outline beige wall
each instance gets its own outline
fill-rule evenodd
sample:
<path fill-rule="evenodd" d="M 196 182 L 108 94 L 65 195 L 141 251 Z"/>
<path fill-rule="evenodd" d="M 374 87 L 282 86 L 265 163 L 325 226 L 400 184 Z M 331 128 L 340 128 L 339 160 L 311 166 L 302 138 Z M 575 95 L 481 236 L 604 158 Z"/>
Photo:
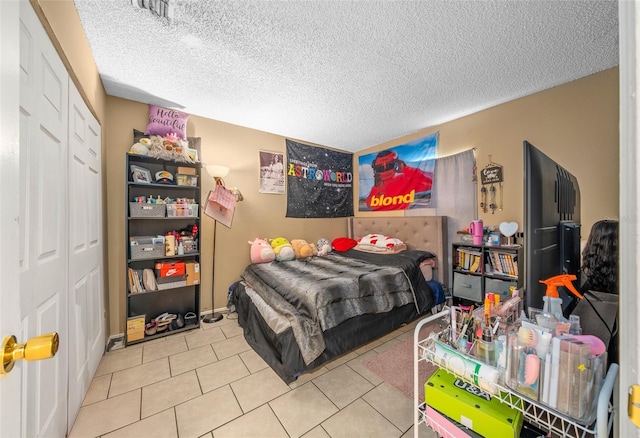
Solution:
<path fill-rule="evenodd" d="M 587 235 L 592 223 L 604 217 L 618 217 L 618 117 L 618 69 L 614 68 L 603 72 L 437 126 L 361 151 L 367 153 L 403 143 L 436 131 L 440 132 L 438 155 L 443 157 L 475 146 L 478 168 L 484 167 L 491 160 L 504 166 L 504 210 L 480 215 L 487 225 L 514 220 L 522 224 L 523 173 L 522 142 L 528 140 L 575 175 L 581 184 L 583 237 Z M 105 222 L 107 230 L 107 280 L 109 319 L 109 335 L 123 333 L 125 324 L 125 188 L 125 154 L 132 143 L 132 129 L 145 130 L 148 108 L 146 104 L 106 96 L 72 0 L 31 0 L 66 63 L 75 82 L 102 126 L 103 138 L 103 168 L 105 189 Z M 249 259 L 247 242 L 257 236 L 299 238 L 314 241 L 323 236 L 333 238 L 346 234 L 346 219 L 319 220 L 285 219 L 286 196 L 258 194 L 259 149 L 285 153 L 285 137 L 278 136 L 191 115 L 188 125 L 188 135 L 202 137 L 202 162 L 224 165 L 232 168 L 225 184 L 240 188 L 245 198 L 238 206 L 232 229 L 217 226 L 215 294 L 215 307 L 225 306 L 228 286 L 236 280 Z M 211 309 L 213 221 L 205 216 L 202 222 L 202 310 Z M 204 173 L 203 198 L 214 183 Z"/>
<path fill-rule="evenodd" d="M 505 221 L 517 221 L 522 232 L 523 218 L 523 140 L 527 140 L 552 158 L 570 172 L 578 179 L 581 191 L 581 204 L 582 238 L 586 238 L 593 223 L 604 218 L 619 218 L 619 131 L 618 67 L 608 70 L 513 101 L 367 149 L 357 154 L 361 155 L 408 142 L 434 132 L 439 132 L 438 156 L 447 156 L 475 147 L 478 170 L 486 166 L 490 160 L 503 166 L 504 181 L 504 200 L 503 211 L 478 213 L 485 225 L 496 225 Z"/>

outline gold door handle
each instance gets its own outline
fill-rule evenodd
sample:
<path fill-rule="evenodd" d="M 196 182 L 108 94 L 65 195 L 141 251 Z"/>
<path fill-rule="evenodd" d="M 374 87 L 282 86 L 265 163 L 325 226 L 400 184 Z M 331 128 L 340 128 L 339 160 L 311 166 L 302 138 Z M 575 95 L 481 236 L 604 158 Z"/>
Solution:
<path fill-rule="evenodd" d="M 628 416 L 630 420 L 636 427 L 640 427 L 640 385 L 630 385 L 628 393 Z"/>
<path fill-rule="evenodd" d="M 57 353 L 59 346 L 59 337 L 56 332 L 51 333 L 32 338 L 23 344 L 18 344 L 16 337 L 12 335 L 5 337 L 2 346 L 2 356 L 3 354 L 2 367 L 0 370 L 0 376 L 10 372 L 17 361 L 23 359 L 26 361 L 40 360 L 53 357 Z"/>

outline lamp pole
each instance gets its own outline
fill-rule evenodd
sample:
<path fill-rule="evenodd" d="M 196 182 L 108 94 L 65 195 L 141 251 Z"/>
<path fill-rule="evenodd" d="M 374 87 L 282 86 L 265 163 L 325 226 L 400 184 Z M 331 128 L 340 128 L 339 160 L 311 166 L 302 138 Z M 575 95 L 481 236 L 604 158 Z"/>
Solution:
<path fill-rule="evenodd" d="M 213 223 L 213 239 L 214 237 L 212 256 L 213 256 L 212 267 L 212 274 L 211 297 L 212 311 L 210 315 L 208 315 L 201 320 L 205 323 L 214 323 L 219 321 L 223 319 L 223 314 L 215 312 L 215 259 L 216 237 L 216 231 L 217 227 L 216 222 L 217 222 L 214 218 Z"/>
<path fill-rule="evenodd" d="M 214 323 L 220 321 L 224 316 L 220 313 L 215 313 L 215 261 L 216 236 L 217 224 L 217 220 L 212 215 L 213 222 L 213 251 L 212 274 L 212 287 L 211 292 L 212 310 L 211 314 L 202 319 L 203 322 L 208 323 Z M 223 178 L 229 173 L 229 167 L 218 165 L 207 165 L 207 172 L 213 177 L 215 184 L 214 190 L 218 189 L 220 186 L 224 188 L 224 182 Z"/>

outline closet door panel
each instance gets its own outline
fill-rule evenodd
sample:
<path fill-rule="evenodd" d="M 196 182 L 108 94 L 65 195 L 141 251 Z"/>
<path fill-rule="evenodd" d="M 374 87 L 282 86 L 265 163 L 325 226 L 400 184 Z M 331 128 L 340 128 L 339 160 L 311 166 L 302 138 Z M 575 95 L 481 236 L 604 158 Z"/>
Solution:
<path fill-rule="evenodd" d="M 67 391 L 69 339 L 67 327 L 68 285 L 68 247 L 67 170 L 68 148 L 67 140 L 68 120 L 68 75 L 65 68 L 29 2 L 22 1 L 20 5 L 20 46 L 22 50 L 20 57 L 20 180 L 15 183 L 20 193 L 20 217 L 21 231 L 19 241 L 20 296 L 22 331 L 15 334 L 22 341 L 50 332 L 58 332 L 60 339 L 60 346 L 56 356 L 49 360 L 22 363 L 22 436 L 65 436 L 67 429 Z"/>

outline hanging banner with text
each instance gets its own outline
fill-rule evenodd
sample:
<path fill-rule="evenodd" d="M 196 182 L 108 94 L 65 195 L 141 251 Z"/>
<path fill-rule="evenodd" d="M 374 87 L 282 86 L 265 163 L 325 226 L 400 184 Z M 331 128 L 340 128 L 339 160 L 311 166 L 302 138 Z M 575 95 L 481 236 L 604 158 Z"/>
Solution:
<path fill-rule="evenodd" d="M 306 218 L 324 218 L 347 217 L 353 216 L 353 157 L 351 153 L 340 152 L 323 148 L 306 145 L 286 139 L 287 158 L 286 167 L 287 189 L 287 217 Z"/>
<path fill-rule="evenodd" d="M 426 137 L 401 145 L 370 154 L 363 155 L 358 158 L 359 170 L 359 211 L 384 211 L 431 207 L 431 193 L 434 173 L 438 136 L 438 132 Z"/>

